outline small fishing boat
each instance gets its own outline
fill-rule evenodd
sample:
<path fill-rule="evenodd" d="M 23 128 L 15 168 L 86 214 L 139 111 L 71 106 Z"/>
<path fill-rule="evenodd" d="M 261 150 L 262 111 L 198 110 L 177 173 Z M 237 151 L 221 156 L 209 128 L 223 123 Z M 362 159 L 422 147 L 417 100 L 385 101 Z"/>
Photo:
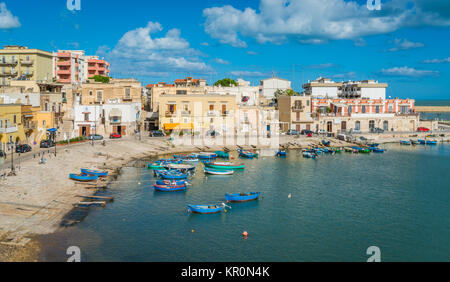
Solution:
<path fill-rule="evenodd" d="M 401 140 L 400 139 L 400 144 L 403 145 L 411 145 L 412 144 L 411 141 Z"/>
<path fill-rule="evenodd" d="M 367 148 L 365 148 L 355 146 L 351 147 L 351 148 L 359 152 L 360 153 L 370 153 L 370 150 Z"/>
<path fill-rule="evenodd" d="M 205 162 L 204 164 L 205 166 L 210 168 L 228 170 L 239 169 L 243 169 L 245 168 L 245 164 L 241 163 L 242 164 L 234 164 L 230 162 Z"/>
<path fill-rule="evenodd" d="M 369 147 L 369 149 L 371 152 L 378 153 L 384 153 L 385 151 L 386 150 L 376 147 Z"/>
<path fill-rule="evenodd" d="M 229 153 L 224 151 L 215 151 L 214 153 L 216 154 L 218 158 L 220 158 L 229 159 L 230 157 Z"/>
<path fill-rule="evenodd" d="M 180 185 L 187 184 L 189 183 L 185 180 L 157 180 L 156 183 L 158 185 Z"/>
<path fill-rule="evenodd" d="M 98 176 L 96 175 L 78 174 L 71 174 L 70 173 L 69 178 L 76 181 L 85 182 L 89 182 L 98 180 Z"/>
<path fill-rule="evenodd" d="M 166 179 L 186 179 L 188 178 L 188 174 L 185 174 L 180 172 L 174 171 L 156 170 L 155 171 L 156 175 L 161 178 Z"/>
<path fill-rule="evenodd" d="M 205 174 L 220 175 L 230 175 L 234 174 L 234 170 L 228 170 L 216 169 L 205 167 L 204 170 Z"/>
<path fill-rule="evenodd" d="M 101 171 L 85 169 L 81 169 L 81 173 L 84 174 L 91 175 L 95 175 L 101 178 L 107 177 L 108 176 L 108 172 L 106 171 Z"/>
<path fill-rule="evenodd" d="M 377 147 L 380 145 L 377 143 L 370 143 L 366 145 L 369 147 Z"/>
<path fill-rule="evenodd" d="M 240 157 L 251 159 L 256 158 L 254 157 L 258 157 L 258 154 L 250 151 L 239 149 L 238 152 Z"/>
<path fill-rule="evenodd" d="M 196 158 L 196 155 L 194 154 L 180 154 L 178 155 L 174 154 L 173 157 L 175 159 L 180 159 L 182 160 L 192 158 Z"/>
<path fill-rule="evenodd" d="M 427 140 L 426 143 L 426 145 L 437 145 L 437 141 L 431 140 Z"/>
<path fill-rule="evenodd" d="M 332 143 L 330 141 L 322 140 L 321 142 L 324 146 L 328 146 Z"/>
<path fill-rule="evenodd" d="M 357 154 L 359 151 L 352 148 L 345 147 L 347 148 L 343 149 L 345 150 L 345 152 Z"/>
<path fill-rule="evenodd" d="M 212 214 L 221 212 L 225 209 L 225 205 L 224 204 L 220 204 L 202 205 L 191 205 L 189 204 L 187 205 L 189 212 L 203 214 Z"/>
<path fill-rule="evenodd" d="M 287 152 L 284 150 L 279 150 L 276 154 L 276 156 L 283 157 L 287 156 Z"/>
<path fill-rule="evenodd" d="M 309 158 L 316 159 L 317 155 L 315 153 L 307 152 L 303 152 L 302 154 L 304 158 Z"/>
<path fill-rule="evenodd" d="M 185 182 L 184 184 L 176 185 L 163 185 L 155 184 L 153 187 L 155 191 L 166 192 L 172 192 L 181 191 L 185 191 L 187 186 Z"/>
<path fill-rule="evenodd" d="M 196 155 L 198 159 L 213 159 L 217 158 L 217 155 L 215 153 L 207 152 L 201 152 Z"/>
<path fill-rule="evenodd" d="M 411 139 L 410 141 L 412 145 L 418 145 L 421 143 L 415 140 L 413 140 Z"/>
<path fill-rule="evenodd" d="M 172 170 L 187 171 L 191 171 L 195 170 L 195 166 L 188 164 L 168 164 L 164 166 L 167 169 Z"/>
<path fill-rule="evenodd" d="M 259 197 L 261 193 L 259 192 L 249 192 L 247 193 L 228 194 L 225 195 L 226 202 L 243 202 L 257 200 Z"/>

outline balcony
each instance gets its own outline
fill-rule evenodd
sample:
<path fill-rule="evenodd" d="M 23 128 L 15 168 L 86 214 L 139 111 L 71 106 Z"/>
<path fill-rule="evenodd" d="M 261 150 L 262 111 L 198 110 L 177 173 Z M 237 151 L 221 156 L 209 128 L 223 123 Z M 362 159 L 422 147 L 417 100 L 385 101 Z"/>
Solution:
<path fill-rule="evenodd" d="M 26 130 L 32 130 L 36 129 L 36 124 L 34 122 L 30 122 L 26 124 L 25 123 L 24 128 Z"/>
<path fill-rule="evenodd" d="M 57 75 L 69 75 L 71 74 L 71 70 L 69 69 L 65 70 L 67 69 L 59 69 L 61 70 L 57 70 Z"/>
<path fill-rule="evenodd" d="M 216 116 L 217 114 L 217 112 L 215 111 L 208 111 L 207 114 L 207 116 Z"/>
<path fill-rule="evenodd" d="M 5 60 L 0 60 L 0 65 L 15 65 L 19 62 L 18 61 L 17 59 L 12 60 L 14 59 L 3 59 Z"/>
<path fill-rule="evenodd" d="M 59 61 L 57 62 L 57 66 L 69 66 L 71 65 L 71 61 L 69 60 L 65 61 Z"/>
<path fill-rule="evenodd" d="M 191 112 L 192 111 L 181 111 L 181 115 L 184 116 L 190 116 Z"/>
<path fill-rule="evenodd" d="M 5 70 L 1 72 L 0 71 L 0 76 L 10 76 L 12 74 L 11 71 L 12 70 Z"/>
<path fill-rule="evenodd" d="M 4 133 L 6 134 L 10 133 L 14 133 L 18 131 L 18 127 L 17 126 L 7 125 L 6 128 L 0 128 L 0 133 Z"/>
<path fill-rule="evenodd" d="M 66 84 L 69 83 L 71 83 L 71 79 L 69 78 L 62 78 L 58 79 L 58 82 Z"/>
<path fill-rule="evenodd" d="M 26 73 L 21 74 L 29 77 L 34 75 L 34 71 L 30 71 L 27 73 Z"/>
<path fill-rule="evenodd" d="M 292 109 L 293 112 L 303 112 L 303 111 L 305 107 L 306 106 L 293 106 Z"/>
<path fill-rule="evenodd" d="M 222 111 L 221 115 L 224 116 L 228 116 L 229 115 L 229 111 Z"/>
<path fill-rule="evenodd" d="M 110 123 L 113 124 L 120 124 L 121 122 L 121 118 L 113 117 L 111 118 L 110 119 Z"/>
<path fill-rule="evenodd" d="M 176 115 L 176 113 L 174 112 L 166 111 L 165 116 L 166 117 L 172 117 Z"/>
<path fill-rule="evenodd" d="M 21 65 L 32 65 L 34 62 L 34 60 L 28 59 L 29 60 L 23 59 L 21 61 Z"/>

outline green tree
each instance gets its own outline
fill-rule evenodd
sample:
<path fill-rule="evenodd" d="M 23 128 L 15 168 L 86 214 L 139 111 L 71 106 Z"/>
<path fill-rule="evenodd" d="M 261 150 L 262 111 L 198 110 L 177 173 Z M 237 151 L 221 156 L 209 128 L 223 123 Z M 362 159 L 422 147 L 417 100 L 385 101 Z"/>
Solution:
<path fill-rule="evenodd" d="M 91 79 L 92 79 L 96 82 L 108 83 L 110 82 L 110 78 L 108 77 L 99 75 L 95 75 L 95 76 L 88 78 Z"/>
<path fill-rule="evenodd" d="M 216 82 L 215 82 L 214 86 L 218 86 L 227 87 L 233 86 L 231 85 L 237 86 L 237 82 L 234 80 L 229 78 L 225 78 L 220 80 L 219 80 Z"/>

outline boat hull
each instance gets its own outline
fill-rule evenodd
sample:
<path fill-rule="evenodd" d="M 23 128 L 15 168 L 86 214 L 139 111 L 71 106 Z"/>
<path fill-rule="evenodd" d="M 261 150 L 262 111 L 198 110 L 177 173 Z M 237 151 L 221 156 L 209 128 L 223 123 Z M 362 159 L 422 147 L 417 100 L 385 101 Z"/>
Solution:
<path fill-rule="evenodd" d="M 260 195 L 260 192 L 252 192 L 250 193 L 229 194 L 226 194 L 225 197 L 226 201 L 229 202 L 244 202 L 253 201 L 258 199 Z M 242 194 L 246 194 L 247 195 L 242 195 Z"/>
<path fill-rule="evenodd" d="M 81 182 L 90 182 L 98 180 L 98 176 L 94 175 L 96 176 L 82 175 L 70 174 L 69 177 L 72 181 L 73 180 Z"/>
<path fill-rule="evenodd" d="M 234 174 L 234 171 L 232 170 L 218 170 L 205 168 L 204 171 L 206 174 L 217 175 L 230 175 Z"/>
<path fill-rule="evenodd" d="M 108 176 L 108 172 L 104 172 L 100 171 L 85 169 L 81 169 L 81 173 L 93 176 L 97 176 L 101 178 L 104 178 Z"/>
<path fill-rule="evenodd" d="M 245 165 L 244 164 L 236 165 L 226 165 L 211 163 L 204 163 L 205 166 L 210 168 L 226 170 L 240 169 L 244 169 L 245 167 Z"/>
<path fill-rule="evenodd" d="M 190 212 L 194 213 L 203 214 L 213 214 L 222 212 L 224 209 L 224 207 L 223 206 L 213 205 L 187 205 Z"/>
<path fill-rule="evenodd" d="M 172 192 L 185 191 L 186 189 L 186 184 L 182 185 L 161 185 L 155 184 L 153 187 L 155 191 L 166 192 Z"/>

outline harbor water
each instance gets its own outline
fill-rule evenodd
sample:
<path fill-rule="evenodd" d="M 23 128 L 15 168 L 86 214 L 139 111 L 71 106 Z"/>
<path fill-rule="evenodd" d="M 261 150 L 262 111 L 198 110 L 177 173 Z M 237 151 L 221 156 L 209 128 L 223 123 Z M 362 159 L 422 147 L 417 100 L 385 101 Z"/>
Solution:
<path fill-rule="evenodd" d="M 165 262 L 186 261 L 202 262 L 217 261 L 249 262 L 256 261 L 367 261 L 366 249 L 372 245 L 381 248 L 381 261 L 450 261 L 450 143 L 433 146 L 408 146 L 392 145 L 382 146 L 388 150 L 383 154 L 355 154 L 345 153 L 322 156 L 315 160 L 303 158 L 300 151 L 290 150 L 286 158 L 266 157 L 252 160 L 236 159 L 247 167 L 231 176 L 204 176 L 200 163 L 187 191 L 175 193 L 154 192 L 152 186 L 155 181 L 151 170 L 133 165 L 123 168 L 121 174 L 104 194 L 116 198 L 104 208 L 91 209 L 88 216 L 78 224 L 42 238 L 43 249 L 40 259 L 46 261 L 63 261 L 67 259 L 66 249 L 72 245 L 80 248 L 82 261 L 161 261 Z M 246 191 L 261 191 L 263 196 L 258 201 L 234 204 L 225 213 L 209 215 L 187 214 L 186 204 L 210 204 L 223 202 L 225 193 L 236 193 Z M 247 231 L 249 236 L 243 239 L 242 232 Z"/>

